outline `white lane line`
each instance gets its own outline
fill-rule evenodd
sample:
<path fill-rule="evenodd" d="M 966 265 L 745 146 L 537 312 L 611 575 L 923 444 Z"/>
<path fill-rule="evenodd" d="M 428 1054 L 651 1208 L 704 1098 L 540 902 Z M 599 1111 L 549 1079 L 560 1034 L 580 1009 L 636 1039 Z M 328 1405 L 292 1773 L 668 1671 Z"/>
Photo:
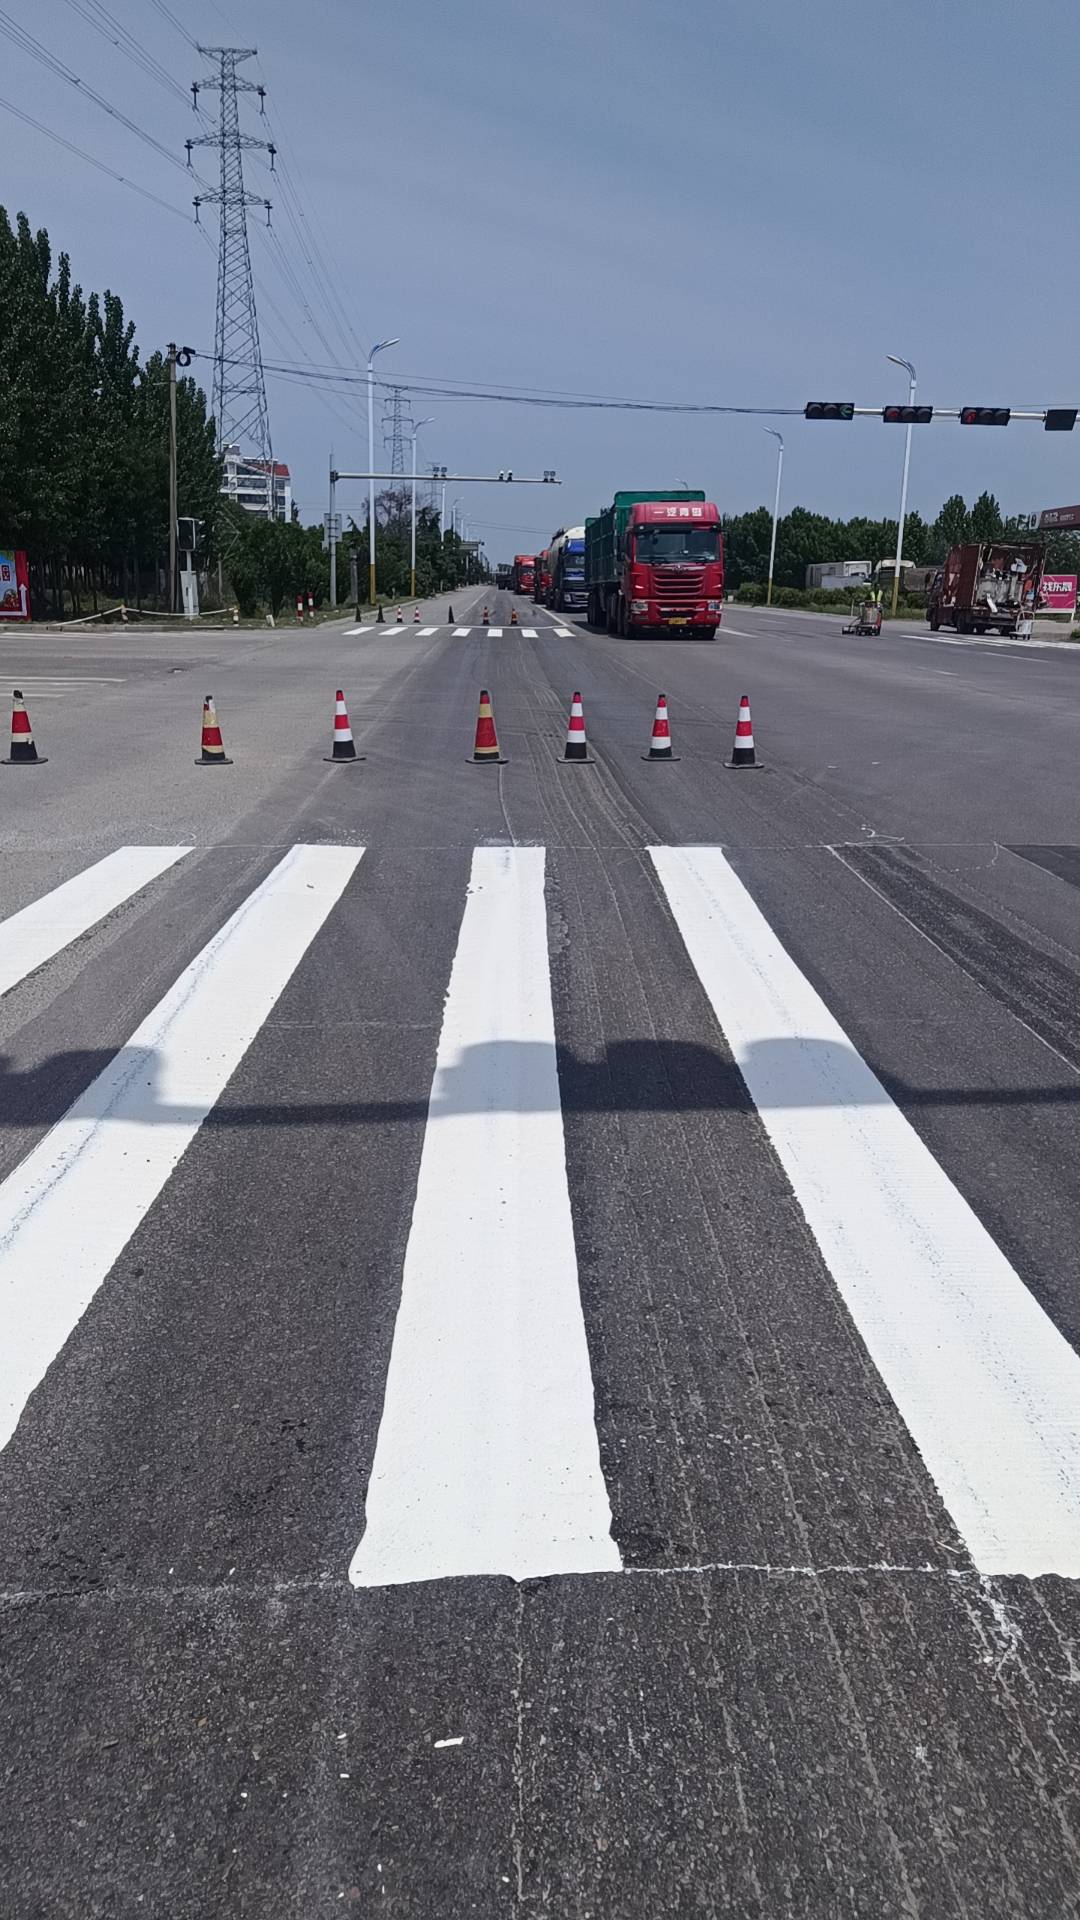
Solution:
<path fill-rule="evenodd" d="M 782 946 L 721 851 L 712 847 L 649 849 L 676 922 L 757 1109 L 845 1303 L 977 1566 L 983 1574 L 1080 1577 L 1080 1359 L 1050 1320 Z"/>
<path fill-rule="evenodd" d="M 554 629 L 555 636 L 565 638 L 573 637 L 573 630 L 562 626 L 556 626 Z"/>
<path fill-rule="evenodd" d="M 537 1576 L 620 1569 L 595 1428 L 593 1387 L 581 1304 L 568 1190 L 549 972 L 542 847 L 475 849 L 470 886 L 446 999 L 382 1415 L 366 1503 L 366 1529 L 349 1569 L 354 1585 L 370 1586 L 465 1575 Z"/>
<path fill-rule="evenodd" d="M 123 846 L 0 923 L 0 994 L 4 994 L 193 850 L 190 845 L 161 847 Z"/>
<path fill-rule="evenodd" d="M 456 627 L 453 631 L 453 637 L 467 637 L 470 633 L 472 629 L 467 626 Z"/>
<path fill-rule="evenodd" d="M 369 631 L 362 626 L 355 626 L 344 631 L 344 637 L 353 637 Z"/>
<path fill-rule="evenodd" d="M 0 1187 L 0 1448 L 11 1438 L 30 1394 L 38 1386 L 213 1106 L 356 868 L 363 849 L 332 846 L 295 846 L 194 959 L 102 1073 Z"/>

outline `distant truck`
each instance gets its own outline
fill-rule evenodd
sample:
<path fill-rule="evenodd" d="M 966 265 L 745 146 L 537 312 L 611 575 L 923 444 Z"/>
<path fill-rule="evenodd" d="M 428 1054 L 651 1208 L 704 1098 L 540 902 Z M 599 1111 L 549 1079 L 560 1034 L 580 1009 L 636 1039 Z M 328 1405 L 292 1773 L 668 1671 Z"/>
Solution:
<path fill-rule="evenodd" d="M 512 567 L 508 564 L 501 564 L 496 568 L 495 583 L 497 589 L 506 590 L 510 589 L 512 578 Z"/>
<path fill-rule="evenodd" d="M 545 549 L 535 557 L 533 597 L 536 604 L 547 604 L 551 586 L 550 549 Z"/>
<path fill-rule="evenodd" d="M 535 555 L 515 555 L 511 571 L 510 589 L 512 592 L 531 595 L 534 587 L 535 569 Z"/>
<path fill-rule="evenodd" d="M 722 613 L 724 569 L 720 511 L 699 491 L 616 492 L 613 504 L 586 525 L 587 612 L 589 623 L 625 637 L 644 631 L 677 632 L 714 638 Z"/>
<path fill-rule="evenodd" d="M 546 604 L 561 613 L 586 607 L 587 593 L 585 575 L 585 543 L 586 527 L 582 525 L 561 530 L 555 537 L 549 550 L 551 582 Z"/>
<path fill-rule="evenodd" d="M 932 632 L 951 625 L 958 633 L 984 633 L 993 628 L 1003 634 L 1015 634 L 1021 621 L 1031 618 L 1038 604 L 1044 563 L 1044 548 L 1038 541 L 1019 545 L 996 542 L 958 544 L 949 551 L 944 566 L 931 577 L 928 587 L 927 619 Z"/>

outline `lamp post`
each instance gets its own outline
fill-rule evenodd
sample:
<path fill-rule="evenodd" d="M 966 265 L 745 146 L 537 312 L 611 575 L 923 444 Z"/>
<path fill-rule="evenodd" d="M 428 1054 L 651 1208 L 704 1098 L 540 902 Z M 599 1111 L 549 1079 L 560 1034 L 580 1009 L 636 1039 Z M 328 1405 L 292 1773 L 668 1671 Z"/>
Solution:
<path fill-rule="evenodd" d="M 411 436 L 412 445 L 411 466 L 411 530 L 410 559 L 410 598 L 416 598 L 416 529 L 417 515 L 416 492 L 417 466 L 417 438 L 419 430 L 423 425 L 431 423 L 433 417 L 428 417 L 415 423 Z"/>
<path fill-rule="evenodd" d="M 771 429 L 763 430 L 778 442 L 777 466 L 768 575 L 766 605 L 771 607 L 774 571 L 784 452 L 784 441 L 779 431 Z"/>
<path fill-rule="evenodd" d="M 368 439 L 368 469 L 370 475 L 374 475 L 374 388 L 373 364 L 376 354 L 399 343 L 397 337 L 374 344 L 367 361 Z M 373 476 L 369 482 L 369 602 L 374 605 L 376 598 L 375 521 L 375 484 Z"/>
<path fill-rule="evenodd" d="M 911 420 L 906 427 L 897 541 L 891 602 L 891 612 L 894 617 L 897 612 L 903 550 L 911 441 Z M 914 405 L 916 386 L 916 369 L 907 359 L 889 354 L 887 360 L 905 369 L 909 377 L 909 407 Z"/>

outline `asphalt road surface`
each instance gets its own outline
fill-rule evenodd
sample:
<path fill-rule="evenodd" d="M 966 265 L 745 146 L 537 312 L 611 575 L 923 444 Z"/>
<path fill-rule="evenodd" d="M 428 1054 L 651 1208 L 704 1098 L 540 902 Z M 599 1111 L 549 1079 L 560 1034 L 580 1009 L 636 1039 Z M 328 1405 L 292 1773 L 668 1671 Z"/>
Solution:
<path fill-rule="evenodd" d="M 614 640 L 505 596 L 427 604 L 418 625 L 265 633 L 0 637 L 0 672 L 25 691 L 44 767 L 0 767 L 0 1779 L 0 1913 L 15 1920 L 323 1916 L 926 1916 L 1056 1916 L 1080 1913 L 1080 1185 L 1080 652 L 956 642 L 904 630 L 856 641 L 834 621 L 730 608 L 717 642 Z M 750 694 L 761 770 L 726 770 L 740 694 Z M 479 689 L 491 691 L 503 763 L 470 761 Z M 195 765 L 205 692 L 211 691 L 232 766 Z M 328 765 L 335 688 L 342 687 L 362 761 Z M 591 763 L 561 762 L 572 692 L 583 693 Z M 657 691 L 667 693 L 675 761 L 646 760 Z"/>

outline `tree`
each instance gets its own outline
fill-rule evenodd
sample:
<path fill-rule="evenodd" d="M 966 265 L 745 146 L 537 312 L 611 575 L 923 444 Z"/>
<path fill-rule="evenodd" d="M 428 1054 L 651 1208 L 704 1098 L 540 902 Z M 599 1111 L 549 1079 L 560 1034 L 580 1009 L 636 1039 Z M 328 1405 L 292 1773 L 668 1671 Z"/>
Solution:
<path fill-rule="evenodd" d="M 941 564 L 952 546 L 964 543 L 972 538 L 970 518 L 963 496 L 957 494 L 950 497 L 943 505 L 931 530 L 928 559 L 931 564 Z"/>
<path fill-rule="evenodd" d="M 970 514 L 970 537 L 974 540 L 985 542 L 1000 540 L 1003 534 L 1003 519 L 999 505 L 995 497 L 985 490 L 975 502 Z"/>

